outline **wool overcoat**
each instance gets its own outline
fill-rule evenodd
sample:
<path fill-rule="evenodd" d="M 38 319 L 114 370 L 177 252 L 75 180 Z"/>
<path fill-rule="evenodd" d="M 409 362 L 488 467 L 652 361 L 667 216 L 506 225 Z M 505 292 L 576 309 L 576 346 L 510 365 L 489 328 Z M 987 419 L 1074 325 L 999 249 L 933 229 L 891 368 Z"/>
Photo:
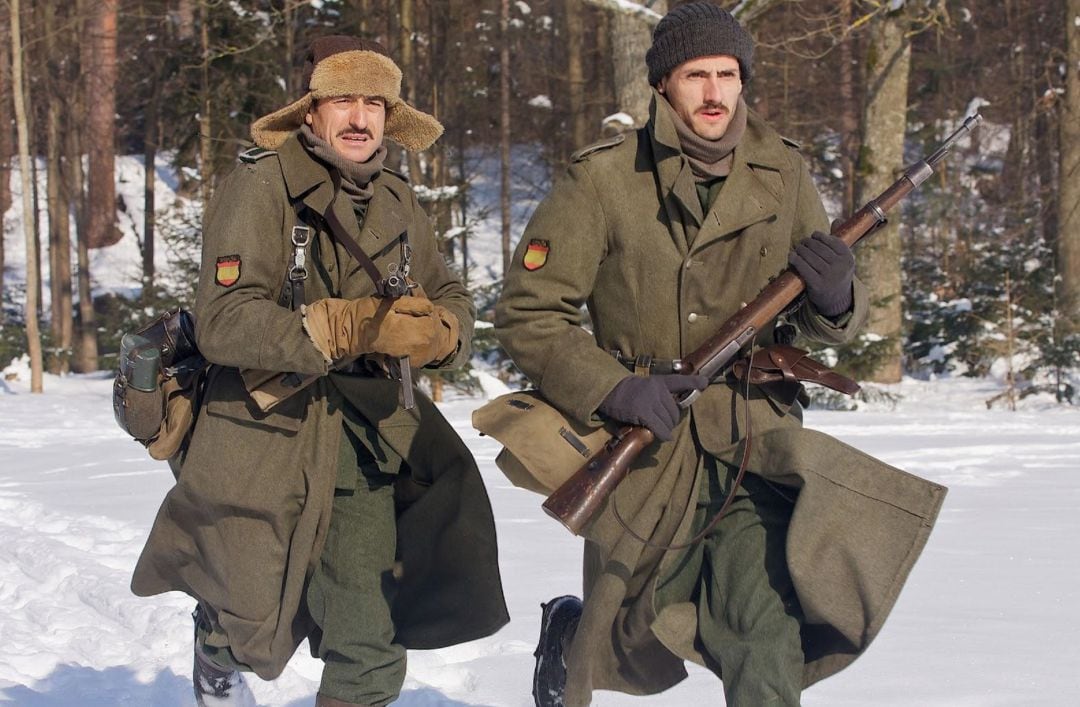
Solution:
<path fill-rule="evenodd" d="M 323 216 L 330 208 L 383 274 L 401 259 L 404 235 L 412 250 L 412 275 L 432 300 L 448 308 L 460 322 L 460 348 L 449 366 L 468 360 L 475 312 L 469 295 L 439 253 L 429 222 L 406 181 L 387 170 L 379 174 L 361 227 L 347 196 L 334 188 L 329 170 L 309 155 L 294 134 L 275 152 L 254 152 L 221 183 L 205 220 L 203 255 L 196 305 L 197 342 L 211 364 L 190 446 L 176 465 L 177 481 L 164 500 L 133 576 L 132 589 L 141 596 L 179 589 L 208 606 L 216 630 L 226 634 L 234 657 L 265 679 L 276 677 L 313 626 L 302 602 L 307 579 L 316 568 L 330 522 L 344 412 L 374 440 L 373 448 L 403 461 L 395 487 L 398 522 L 396 592 L 392 609 L 398 642 L 410 648 L 435 648 L 489 635 L 508 621 L 497 564 L 495 529 L 487 496 L 471 453 L 429 399 L 417 392 L 417 408 L 407 412 L 398 404 L 400 384 L 387 378 L 332 372 L 301 326 L 301 312 L 288 306 L 285 275 L 294 262 L 293 227 L 311 228 L 312 240 L 307 256 L 306 299 L 366 297 L 376 287 L 363 267 L 329 233 Z M 313 384 L 264 413 L 251 400 L 239 371 L 249 369 L 321 375 Z"/>
<path fill-rule="evenodd" d="M 496 314 L 496 334 L 515 362 L 551 403 L 579 422 L 599 425 L 597 407 L 628 372 L 609 352 L 674 360 L 688 355 L 785 268 L 793 244 L 830 224 L 799 151 L 752 112 L 726 182 L 705 213 L 674 128 L 675 113 L 655 91 L 649 122 L 644 128 L 575 153 L 567 174 L 538 207 L 519 244 Z M 690 538 L 704 454 L 737 466 L 741 458 L 740 440 L 750 431 L 749 470 L 798 493 L 787 542 L 789 568 L 806 617 L 806 685 L 847 666 L 874 639 L 928 536 L 944 496 L 944 489 L 878 461 L 826 435 L 802 428 L 799 403 L 772 399 L 755 387 L 746 400 L 735 383 L 723 381 L 710 385 L 677 428 L 673 441 L 649 447 L 616 492 L 620 513 L 637 534 L 663 546 Z M 689 597 L 660 606 L 655 588 L 678 554 L 646 546 L 629 535 L 613 515 L 610 502 L 585 532 L 584 613 L 568 655 L 567 705 L 588 705 L 593 688 L 650 695 L 685 678 L 684 660 L 706 663 L 695 644 L 697 614 Z M 805 302 L 790 317 L 806 337 L 835 344 L 852 338 L 867 316 L 868 304 L 865 286 L 855 280 L 853 312 L 834 323 Z M 759 333 L 758 344 L 772 344 L 772 327 Z"/>

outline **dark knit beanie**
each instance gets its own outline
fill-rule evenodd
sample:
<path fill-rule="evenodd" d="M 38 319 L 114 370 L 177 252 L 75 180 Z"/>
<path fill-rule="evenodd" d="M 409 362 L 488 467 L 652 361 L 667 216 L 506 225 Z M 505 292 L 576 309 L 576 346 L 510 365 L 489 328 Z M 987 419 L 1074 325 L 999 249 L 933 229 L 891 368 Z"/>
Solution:
<path fill-rule="evenodd" d="M 735 57 L 739 63 L 742 82 L 748 83 L 752 74 L 753 38 L 729 12 L 710 2 L 697 1 L 675 7 L 660 20 L 653 33 L 653 43 L 646 55 L 649 85 L 656 86 L 672 70 L 684 62 L 703 56 L 726 55 Z"/>

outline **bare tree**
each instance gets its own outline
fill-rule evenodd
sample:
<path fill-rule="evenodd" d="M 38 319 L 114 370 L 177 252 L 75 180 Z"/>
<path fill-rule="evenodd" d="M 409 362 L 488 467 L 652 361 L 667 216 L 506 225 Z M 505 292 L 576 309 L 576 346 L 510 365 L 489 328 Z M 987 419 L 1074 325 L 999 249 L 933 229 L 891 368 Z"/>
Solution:
<path fill-rule="evenodd" d="M 86 103 L 85 84 L 78 80 L 78 68 L 92 63 L 87 42 L 81 42 L 79 50 L 81 59 L 70 74 L 72 93 L 68 114 L 69 128 L 66 132 L 67 153 L 69 177 L 68 182 L 69 194 L 74 205 L 77 236 L 77 268 L 79 303 L 79 314 L 75 353 L 72 368 L 79 372 L 92 372 L 98 370 L 98 351 L 96 325 L 91 285 L 89 256 L 90 240 L 88 231 L 87 202 L 82 148 L 85 130 Z M 86 0 L 75 0 L 72 28 L 75 36 L 85 36 Z"/>
<path fill-rule="evenodd" d="M 115 244 L 122 236 L 116 226 L 115 153 L 115 128 L 117 61 L 117 21 L 119 0 L 99 0 L 91 6 L 92 12 L 88 29 L 88 40 L 90 44 L 90 65 L 86 69 L 87 120 L 89 168 L 87 210 L 87 229 L 90 248 L 100 248 Z"/>
<path fill-rule="evenodd" d="M 42 348 L 38 323 L 38 268 L 35 229 L 36 216 L 31 203 L 31 188 L 30 154 L 23 70 L 23 49 L 21 35 L 20 0 L 9 0 L 11 43 L 13 95 L 18 141 L 22 193 L 23 223 L 26 245 L 26 281 L 25 324 L 31 368 L 31 393 L 43 393 L 43 371 Z"/>
<path fill-rule="evenodd" d="M 867 46 L 866 78 L 867 86 L 862 130 L 863 140 L 860 163 L 861 180 L 857 202 L 864 203 L 894 182 L 896 171 L 902 167 L 911 54 L 911 46 L 907 33 L 911 24 L 902 8 L 896 11 L 882 11 L 871 21 Z M 870 377 L 877 382 L 898 382 L 901 378 L 901 335 L 902 313 L 901 278 L 901 246 L 898 217 L 894 219 L 859 250 L 860 275 L 870 290 L 871 309 L 866 331 L 890 342 L 890 352 Z"/>
<path fill-rule="evenodd" d="M 60 53 L 57 38 L 59 31 L 56 4 L 46 3 L 39 7 L 43 14 L 45 64 L 47 68 L 45 97 L 46 103 L 46 146 L 47 206 L 49 217 L 49 279 L 51 299 L 50 329 L 53 343 L 53 352 L 48 361 L 51 373 L 66 374 L 70 368 L 70 354 L 73 343 L 73 309 L 71 245 L 69 212 L 70 204 L 62 160 L 64 149 L 63 129 L 64 97 L 68 92 L 64 84 L 62 66 L 64 58 Z"/>
<path fill-rule="evenodd" d="M 15 150 L 12 143 L 10 127 L 13 121 L 12 112 L 12 91 L 11 56 L 6 48 L 11 46 L 10 27 L 8 22 L 0 22 L 0 59 L 0 215 L 4 214 L 11 206 L 10 178 L 11 163 Z M 0 292 L 3 292 L 4 272 L 4 249 L 3 238 L 0 236 Z M 4 312 L 0 308 L 0 322 L 4 321 Z"/>
<path fill-rule="evenodd" d="M 1067 39 L 1065 89 L 1059 122 L 1059 178 L 1060 182 L 1058 200 L 1058 271 L 1066 317 L 1074 331 L 1080 330 L 1080 0 L 1065 0 L 1065 22 Z"/>
<path fill-rule="evenodd" d="M 209 30 L 210 20 L 210 8 L 207 0 L 199 0 L 199 13 L 201 57 L 199 86 L 200 110 L 198 119 L 199 127 L 199 143 L 200 195 L 204 209 L 209 203 L 212 192 L 213 173 L 212 122 L 211 118 L 212 112 L 212 88 L 210 84 L 210 65 L 212 61 Z"/>
<path fill-rule="evenodd" d="M 500 0 L 500 28 L 501 32 L 500 43 L 500 148 L 501 182 L 500 202 L 501 220 L 502 271 L 504 276 L 508 271 L 512 257 L 511 248 L 511 184 L 510 180 L 511 164 L 510 78 L 510 34 L 509 30 L 510 10 L 510 0 Z"/>
<path fill-rule="evenodd" d="M 652 26 L 635 15 L 627 12 L 615 12 L 612 21 L 612 44 L 615 92 L 618 109 L 632 117 L 634 126 L 639 127 L 648 120 L 648 111 L 652 95 L 645 69 L 645 57 L 652 40 Z M 649 10 L 661 16 L 667 11 L 667 0 L 656 0 L 648 5 Z"/>
<path fill-rule="evenodd" d="M 579 149 L 586 144 L 588 135 L 587 124 L 587 115 L 585 103 L 585 75 L 583 59 L 584 41 L 583 8 L 579 0 L 564 0 L 566 42 L 568 99 L 568 106 L 571 119 L 571 144 L 573 150 Z"/>

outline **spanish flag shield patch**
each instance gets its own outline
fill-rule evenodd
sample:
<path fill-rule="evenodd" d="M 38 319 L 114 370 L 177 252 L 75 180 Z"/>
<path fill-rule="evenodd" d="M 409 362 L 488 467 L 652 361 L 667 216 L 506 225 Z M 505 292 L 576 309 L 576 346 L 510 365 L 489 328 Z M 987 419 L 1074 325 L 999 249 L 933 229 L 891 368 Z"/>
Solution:
<path fill-rule="evenodd" d="M 549 241 L 536 239 L 531 239 L 523 257 L 523 265 L 526 270 L 530 271 L 534 271 L 539 269 L 545 265 L 550 249 Z"/>
<path fill-rule="evenodd" d="M 241 265 L 241 259 L 239 255 L 230 255 L 217 258 L 215 279 L 216 283 L 222 286 L 227 287 L 234 285 L 240 279 Z"/>

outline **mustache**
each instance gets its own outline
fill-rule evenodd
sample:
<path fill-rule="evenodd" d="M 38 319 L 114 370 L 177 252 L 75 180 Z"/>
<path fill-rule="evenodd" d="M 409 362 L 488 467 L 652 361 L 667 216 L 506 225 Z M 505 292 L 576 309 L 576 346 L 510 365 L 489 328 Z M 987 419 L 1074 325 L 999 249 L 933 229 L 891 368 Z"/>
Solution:
<path fill-rule="evenodd" d="M 729 113 L 733 112 L 731 108 L 722 102 L 718 101 L 707 101 L 700 106 L 698 110 L 710 110 L 721 109 Z"/>
<path fill-rule="evenodd" d="M 336 137 L 359 136 L 366 136 L 373 139 L 373 136 L 369 129 L 365 128 L 361 129 L 347 128 L 336 133 Z"/>

